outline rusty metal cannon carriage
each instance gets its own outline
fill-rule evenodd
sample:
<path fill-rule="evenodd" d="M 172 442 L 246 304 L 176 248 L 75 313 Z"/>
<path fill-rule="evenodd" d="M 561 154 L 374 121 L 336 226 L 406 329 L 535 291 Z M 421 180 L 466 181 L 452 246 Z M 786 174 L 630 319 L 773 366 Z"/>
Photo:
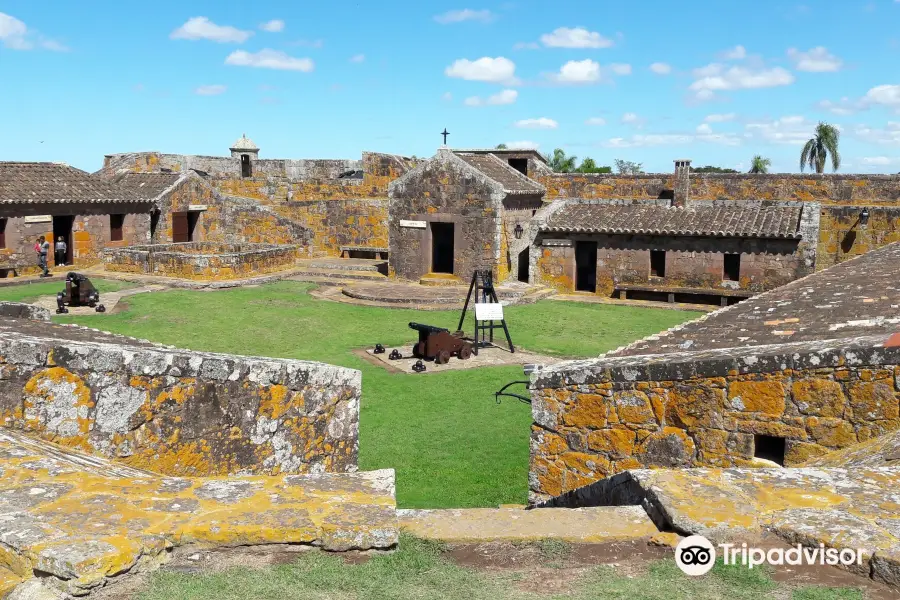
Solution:
<path fill-rule="evenodd" d="M 100 304 L 100 297 L 99 292 L 86 276 L 73 272 L 69 272 L 66 277 L 66 289 L 57 294 L 57 314 L 63 314 L 69 312 L 67 305 L 71 307 L 87 306 L 92 308 L 101 313 L 106 311 L 104 304 Z"/>
<path fill-rule="evenodd" d="M 463 337 L 463 332 L 459 331 L 452 333 L 447 329 L 434 326 L 410 322 L 409 327 L 419 332 L 419 339 L 412 349 L 414 357 L 422 359 L 433 359 L 436 364 L 446 364 L 452 356 L 457 356 L 461 361 L 470 358 L 473 352 L 473 346 L 471 342 Z"/>

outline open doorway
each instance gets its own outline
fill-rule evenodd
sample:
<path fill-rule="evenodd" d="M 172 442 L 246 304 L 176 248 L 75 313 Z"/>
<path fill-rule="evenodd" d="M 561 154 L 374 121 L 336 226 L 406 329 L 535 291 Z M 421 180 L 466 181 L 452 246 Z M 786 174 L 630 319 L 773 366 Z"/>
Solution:
<path fill-rule="evenodd" d="M 153 244 L 157 243 L 157 233 L 160 217 L 161 214 L 159 210 L 153 210 L 150 215 L 150 242 Z"/>
<path fill-rule="evenodd" d="M 200 211 L 189 211 L 187 212 L 178 212 L 172 213 L 172 241 L 176 243 L 194 242 L 194 234 Z"/>
<path fill-rule="evenodd" d="M 241 174 L 242 178 L 247 178 L 252 177 L 252 166 L 250 156 L 242 153 L 241 158 Z"/>
<path fill-rule="evenodd" d="M 528 160 L 527 158 L 509 158 L 508 163 L 511 167 L 518 171 L 522 174 L 527 176 Z"/>
<path fill-rule="evenodd" d="M 774 462 L 779 465 L 784 466 L 786 445 L 784 438 L 762 435 L 755 435 L 754 440 L 754 457 Z"/>
<path fill-rule="evenodd" d="M 518 281 L 528 283 L 529 281 L 529 248 L 525 248 L 518 254 L 518 270 L 517 277 Z"/>
<path fill-rule="evenodd" d="M 596 292 L 597 249 L 597 243 L 577 241 L 575 245 L 576 279 L 576 291 L 581 291 Z"/>
<path fill-rule="evenodd" d="M 66 244 L 65 265 L 73 265 L 73 235 L 72 233 L 74 220 L 74 216 L 65 215 L 67 216 L 53 216 L 52 220 L 53 228 L 53 240 L 49 240 L 51 243 L 51 248 L 55 248 L 56 243 L 61 236 Z M 54 264 L 60 264 L 55 261 Z"/>
<path fill-rule="evenodd" d="M 454 223 L 440 223 L 430 222 L 432 242 L 432 261 L 431 270 L 435 273 L 447 273 L 452 274 L 454 265 Z"/>

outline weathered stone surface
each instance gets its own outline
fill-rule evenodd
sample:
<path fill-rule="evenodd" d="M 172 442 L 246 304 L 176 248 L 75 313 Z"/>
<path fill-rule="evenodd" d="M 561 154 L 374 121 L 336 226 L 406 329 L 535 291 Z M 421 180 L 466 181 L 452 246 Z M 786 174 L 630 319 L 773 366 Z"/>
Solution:
<path fill-rule="evenodd" d="M 49 310 L 31 304 L 15 302 L 0 301 L 0 317 L 14 319 L 27 319 L 41 321 L 51 321 L 51 314 Z"/>
<path fill-rule="evenodd" d="M 453 543 L 475 543 L 489 541 L 525 542 L 553 539 L 573 543 L 598 543 L 647 538 L 659 532 L 644 510 L 636 506 L 569 509 L 541 509 L 529 510 L 498 508 L 431 510 L 397 510 L 400 528 L 419 537 Z"/>
<path fill-rule="evenodd" d="M 862 443 L 816 457 L 812 457 L 803 465 L 810 467 L 842 467 L 847 468 L 870 467 L 900 467 L 900 429 L 879 437 L 868 440 Z"/>
<path fill-rule="evenodd" d="M 192 544 L 203 547 L 290 543 L 314 544 L 332 550 L 387 548 L 397 543 L 393 470 L 358 473 L 217 478 L 165 478 L 28 437 L 0 427 L 0 463 L 4 484 L 0 500 L 0 541 L 8 556 L 0 553 L 0 562 L 13 565 L 15 577 L 30 576 L 34 569 L 48 573 L 43 582 L 68 593 L 81 594 L 125 572 L 150 569 L 166 560 L 168 548 Z"/>
<path fill-rule="evenodd" d="M 357 463 L 360 372 L 311 362 L 180 351 L 141 341 L 82 328 L 27 321 L 0 319 L 0 354 L 5 360 L 0 385 L 0 425 L 30 432 L 63 445 L 117 458 L 126 464 L 164 474 L 191 476 L 258 473 L 275 474 L 354 470 Z"/>

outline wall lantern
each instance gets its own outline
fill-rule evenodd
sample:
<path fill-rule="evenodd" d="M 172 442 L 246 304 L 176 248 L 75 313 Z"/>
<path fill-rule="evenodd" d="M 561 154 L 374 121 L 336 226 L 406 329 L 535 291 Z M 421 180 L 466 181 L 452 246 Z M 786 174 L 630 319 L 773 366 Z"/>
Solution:
<path fill-rule="evenodd" d="M 516 239 L 521 239 L 524 230 L 523 229 L 521 225 L 522 224 L 517 223 L 514 229 L 514 235 Z"/>
<path fill-rule="evenodd" d="M 859 216 L 859 221 L 860 225 L 864 226 L 867 224 L 869 217 L 870 214 L 867 207 L 862 209 L 862 211 Z"/>

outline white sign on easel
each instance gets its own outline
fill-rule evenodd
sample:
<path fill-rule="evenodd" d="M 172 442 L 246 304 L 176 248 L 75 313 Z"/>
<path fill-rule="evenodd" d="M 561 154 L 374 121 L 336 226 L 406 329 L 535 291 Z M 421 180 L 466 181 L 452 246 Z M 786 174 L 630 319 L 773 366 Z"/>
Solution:
<path fill-rule="evenodd" d="M 495 321 L 503 320 L 503 306 L 498 303 L 475 303 L 475 316 L 478 321 Z"/>

